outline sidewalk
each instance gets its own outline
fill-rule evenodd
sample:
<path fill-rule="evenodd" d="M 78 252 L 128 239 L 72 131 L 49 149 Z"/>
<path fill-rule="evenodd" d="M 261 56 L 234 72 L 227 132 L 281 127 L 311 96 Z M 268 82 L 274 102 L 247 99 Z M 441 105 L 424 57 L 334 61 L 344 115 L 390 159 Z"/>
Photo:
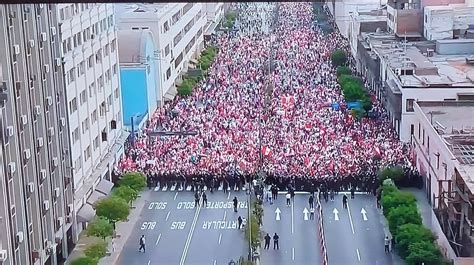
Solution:
<path fill-rule="evenodd" d="M 127 222 L 121 222 L 116 224 L 116 237 L 111 240 L 108 246 L 108 253 L 109 255 L 101 259 L 98 264 L 101 265 L 105 265 L 116 264 L 120 255 L 122 249 L 128 239 L 132 233 L 134 227 L 139 218 L 141 212 L 144 206 L 149 200 L 149 198 L 153 192 L 148 190 L 143 192 L 139 198 L 133 203 L 134 208 L 130 212 Z"/>

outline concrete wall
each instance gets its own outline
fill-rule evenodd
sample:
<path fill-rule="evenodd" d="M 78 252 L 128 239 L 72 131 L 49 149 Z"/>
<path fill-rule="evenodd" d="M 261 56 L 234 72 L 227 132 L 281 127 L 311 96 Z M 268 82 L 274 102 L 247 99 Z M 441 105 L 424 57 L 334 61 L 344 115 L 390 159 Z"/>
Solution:
<path fill-rule="evenodd" d="M 413 32 L 417 32 L 422 33 L 422 25 L 423 27 L 422 18 L 422 11 L 420 10 L 397 10 L 396 13 L 395 18 L 396 30 L 395 32 L 399 34 L 405 34 L 406 31 L 408 33 Z"/>
<path fill-rule="evenodd" d="M 467 54 L 474 54 L 474 39 L 456 39 L 454 40 L 449 40 L 437 41 L 436 44 L 436 52 L 441 55 Z"/>
<path fill-rule="evenodd" d="M 445 6 L 449 4 L 460 4 L 465 3 L 466 0 L 421 0 L 421 6 L 422 8 L 428 6 Z"/>

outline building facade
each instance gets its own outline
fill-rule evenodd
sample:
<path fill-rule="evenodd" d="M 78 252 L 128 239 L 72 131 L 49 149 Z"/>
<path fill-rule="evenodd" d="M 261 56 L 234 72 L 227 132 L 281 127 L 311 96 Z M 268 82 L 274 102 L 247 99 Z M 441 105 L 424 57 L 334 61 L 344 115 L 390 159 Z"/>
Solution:
<path fill-rule="evenodd" d="M 115 13 L 113 4 L 61 4 L 55 5 L 59 24 L 58 31 L 60 37 L 62 60 L 65 76 L 65 95 L 67 102 L 68 117 L 67 122 L 70 129 L 70 154 L 73 164 L 74 209 L 76 213 L 77 231 L 77 236 L 94 214 L 91 205 L 99 198 L 107 195 L 113 185 L 110 181 L 112 169 L 123 153 L 123 144 L 127 136 L 122 129 L 121 97 L 120 87 L 117 32 L 117 28 L 115 24 Z"/>
<path fill-rule="evenodd" d="M 204 47 L 204 36 L 205 26 L 207 22 L 205 4 L 201 3 L 165 3 L 161 4 L 117 4 L 117 19 L 119 30 L 150 30 L 153 34 L 156 47 L 157 48 L 154 60 L 156 60 L 158 65 L 158 72 L 157 77 L 159 90 L 157 93 L 160 107 L 164 100 L 171 100 L 177 93 L 176 88 L 182 80 L 183 74 L 187 71 L 189 64 L 195 63 L 194 59 L 197 58 Z"/>
<path fill-rule="evenodd" d="M 0 263 L 5 265 L 56 264 L 63 261 L 73 247 L 73 186 L 70 155 L 67 104 L 63 77 L 65 72 L 61 62 L 61 44 L 55 5 L 39 4 L 0 5 L 0 198 Z"/>

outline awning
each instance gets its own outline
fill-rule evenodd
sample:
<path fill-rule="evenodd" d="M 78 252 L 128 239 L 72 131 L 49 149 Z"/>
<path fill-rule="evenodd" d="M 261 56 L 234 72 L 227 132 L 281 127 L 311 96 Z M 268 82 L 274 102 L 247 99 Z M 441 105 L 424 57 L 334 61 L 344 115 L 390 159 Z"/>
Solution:
<path fill-rule="evenodd" d="M 77 222 L 79 223 L 90 222 L 93 218 L 95 215 L 95 211 L 91 205 L 90 204 L 86 204 L 81 207 L 77 214 Z"/>
<path fill-rule="evenodd" d="M 106 179 L 102 179 L 97 186 L 95 190 L 105 195 L 108 195 L 112 189 L 114 185 L 111 181 L 109 181 Z"/>
<path fill-rule="evenodd" d="M 95 205 L 93 204 L 95 203 L 102 198 L 106 197 L 107 196 L 97 191 L 93 191 L 92 193 L 87 200 L 87 203 L 91 205 Z"/>

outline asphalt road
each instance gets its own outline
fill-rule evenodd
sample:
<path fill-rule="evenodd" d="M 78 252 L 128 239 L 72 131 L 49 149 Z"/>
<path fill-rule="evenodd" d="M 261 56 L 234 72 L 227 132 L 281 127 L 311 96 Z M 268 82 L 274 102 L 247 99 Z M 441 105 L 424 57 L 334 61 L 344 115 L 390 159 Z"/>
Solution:
<path fill-rule="evenodd" d="M 261 264 L 266 265 L 284 265 L 291 264 L 298 265 L 321 264 L 321 256 L 319 238 L 317 231 L 317 213 L 315 213 L 315 220 L 310 220 L 309 213 L 306 219 L 303 212 L 305 208 L 309 211 L 309 206 L 308 201 L 309 197 L 309 193 L 297 193 L 290 207 L 286 206 L 285 194 L 279 193 L 276 201 L 272 204 L 264 202 L 264 213 L 263 228 L 264 236 L 268 232 L 272 238 L 275 232 L 279 235 L 279 250 L 273 250 L 273 238 L 271 241 L 270 250 L 263 250 L 263 240 L 262 238 Z M 278 207 L 280 213 L 280 220 L 277 220 L 277 216 L 276 211 Z"/>
<path fill-rule="evenodd" d="M 237 261 L 240 256 L 246 257 L 248 252 L 245 237 L 243 230 L 238 230 L 237 219 L 239 215 L 247 217 L 246 191 L 232 191 L 226 195 L 223 191 L 216 191 L 212 193 L 206 191 L 208 202 L 207 207 L 194 207 L 194 193 L 189 191 L 180 191 L 169 189 L 165 191 L 157 191 L 150 201 L 146 203 L 140 214 L 140 218 L 134 227 L 130 227 L 135 231 L 125 244 L 117 264 L 122 265 L 152 265 L 156 264 L 163 265 L 215 265 L 220 264 L 227 265 L 231 259 Z M 146 241 L 146 253 L 138 252 L 140 235 L 145 235 Z M 234 214 L 232 200 L 235 195 L 239 201 L 239 207 L 238 212 Z"/>
<path fill-rule="evenodd" d="M 347 194 L 348 198 L 348 208 L 344 209 L 342 203 L 342 194 L 335 196 L 335 201 L 322 202 L 323 210 L 323 220 L 328 256 L 328 261 L 330 265 L 393 265 L 391 255 L 384 252 L 384 233 L 382 224 L 379 213 L 376 207 L 376 200 L 373 195 L 359 194 L 355 194 L 355 199 L 350 199 L 350 194 Z"/>

